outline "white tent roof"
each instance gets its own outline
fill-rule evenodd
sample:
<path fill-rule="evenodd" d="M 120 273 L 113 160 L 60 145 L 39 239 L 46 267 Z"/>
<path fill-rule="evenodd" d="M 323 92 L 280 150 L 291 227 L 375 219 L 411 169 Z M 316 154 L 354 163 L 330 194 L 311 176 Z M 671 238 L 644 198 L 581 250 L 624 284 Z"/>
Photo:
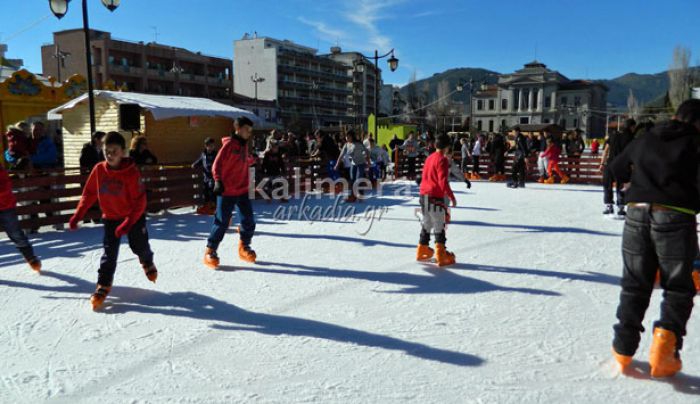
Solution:
<path fill-rule="evenodd" d="M 94 93 L 95 99 L 102 99 L 116 102 L 120 104 L 137 104 L 141 107 L 151 112 L 155 120 L 161 120 L 178 117 L 203 116 L 212 116 L 227 117 L 233 119 L 243 116 L 250 118 L 255 124 L 264 122 L 252 112 L 203 98 L 163 95 L 157 95 L 138 93 L 95 90 Z M 87 102 L 88 94 L 86 93 L 48 112 L 49 119 L 59 119 L 62 112 L 73 108 L 83 102 Z"/>

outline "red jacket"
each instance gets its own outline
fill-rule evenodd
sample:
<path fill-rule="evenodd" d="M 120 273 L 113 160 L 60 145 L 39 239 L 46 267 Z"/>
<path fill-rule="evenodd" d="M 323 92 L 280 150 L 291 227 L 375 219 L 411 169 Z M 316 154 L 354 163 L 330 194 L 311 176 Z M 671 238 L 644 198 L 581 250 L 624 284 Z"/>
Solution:
<path fill-rule="evenodd" d="M 424 164 L 422 177 L 420 187 L 420 194 L 438 198 L 443 198 L 447 197 L 452 201 L 456 200 L 449 183 L 449 161 L 445 156 L 438 152 L 433 152 L 426 160 Z"/>
<path fill-rule="evenodd" d="M 97 200 L 103 213 L 102 218 L 110 220 L 121 220 L 128 217 L 132 226 L 144 214 L 146 207 L 146 199 L 145 188 L 141 180 L 140 172 L 131 158 L 125 158 L 117 169 L 110 168 L 106 161 L 98 163 L 93 169 L 83 190 L 82 196 L 74 216 L 77 220 L 81 220 L 90 208 Z"/>
<path fill-rule="evenodd" d="M 16 201 L 15 197 L 12 192 L 12 184 L 7 172 L 0 164 L 0 211 L 12 209 L 16 208 Z"/>
<path fill-rule="evenodd" d="M 558 163 L 560 160 L 561 149 L 556 143 L 552 143 L 545 151 L 542 155 L 544 157 L 548 158 L 550 162 Z"/>
<path fill-rule="evenodd" d="M 223 196 L 239 196 L 247 194 L 249 189 L 249 169 L 250 161 L 248 151 L 247 142 L 237 135 L 231 137 L 227 137 L 222 140 L 223 145 L 221 149 L 218 153 L 213 165 L 212 172 L 215 181 L 221 181 L 224 188 Z"/>

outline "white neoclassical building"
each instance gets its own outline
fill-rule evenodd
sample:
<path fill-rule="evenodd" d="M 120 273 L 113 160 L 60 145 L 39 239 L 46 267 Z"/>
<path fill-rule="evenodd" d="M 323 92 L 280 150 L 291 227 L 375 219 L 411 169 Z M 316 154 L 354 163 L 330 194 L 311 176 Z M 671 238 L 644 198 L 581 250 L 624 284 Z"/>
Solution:
<path fill-rule="evenodd" d="M 481 86 L 472 96 L 471 109 L 473 126 L 481 131 L 488 132 L 505 131 L 519 124 L 557 124 L 567 130 L 578 129 L 591 136 L 601 136 L 605 134 L 607 94 L 608 88 L 601 83 L 585 80 L 571 80 L 556 71 L 550 70 L 542 63 L 535 61 L 526 65 L 514 73 L 499 76 L 497 84 Z"/>

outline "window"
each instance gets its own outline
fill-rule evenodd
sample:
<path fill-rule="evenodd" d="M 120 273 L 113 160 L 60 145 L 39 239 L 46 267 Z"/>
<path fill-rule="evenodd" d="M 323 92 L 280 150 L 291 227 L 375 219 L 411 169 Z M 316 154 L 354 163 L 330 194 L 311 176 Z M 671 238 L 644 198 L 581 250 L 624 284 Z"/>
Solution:
<path fill-rule="evenodd" d="M 580 96 L 576 96 L 575 98 L 574 96 L 574 106 L 580 106 L 581 104 L 581 98 Z"/>
<path fill-rule="evenodd" d="M 508 108 L 508 100 L 506 99 L 502 99 L 501 102 L 501 109 L 503 110 L 507 110 Z"/>
<path fill-rule="evenodd" d="M 489 132 L 493 132 L 494 130 L 494 122 L 493 120 L 489 120 Z"/>
<path fill-rule="evenodd" d="M 532 108 L 534 109 L 538 109 L 539 94 L 537 91 L 533 91 L 533 103 Z"/>
<path fill-rule="evenodd" d="M 477 128 L 480 132 L 482 129 L 482 125 L 483 127 L 482 120 L 478 120 L 477 123 Z"/>
<path fill-rule="evenodd" d="M 523 103 L 524 109 L 528 109 L 530 108 L 529 103 L 529 91 L 525 91 L 524 93 L 523 91 L 523 99 L 524 97 Z"/>
<path fill-rule="evenodd" d="M 562 97 L 561 100 L 561 104 L 564 106 L 568 105 L 568 97 Z"/>
<path fill-rule="evenodd" d="M 567 120 L 564 118 L 562 118 L 560 122 L 560 126 L 563 128 L 567 128 Z"/>
<path fill-rule="evenodd" d="M 551 106 L 551 96 L 546 96 L 544 101 L 545 103 L 545 108 L 550 108 Z"/>
<path fill-rule="evenodd" d="M 550 119 L 546 118 L 544 120 L 545 125 L 546 124 L 550 123 Z"/>
<path fill-rule="evenodd" d="M 495 100 L 491 99 L 489 101 L 489 110 L 494 110 L 495 108 Z"/>
<path fill-rule="evenodd" d="M 578 128 L 578 120 L 576 117 L 573 121 L 573 127 Z"/>
<path fill-rule="evenodd" d="M 529 117 L 520 117 L 520 124 L 529 124 Z"/>
<path fill-rule="evenodd" d="M 505 131 L 507 130 L 506 121 L 507 120 L 501 120 L 501 125 L 500 129 L 501 131 Z"/>
<path fill-rule="evenodd" d="M 483 110 L 484 105 L 483 100 L 478 100 L 477 103 L 477 110 L 481 111 L 482 110 Z"/>

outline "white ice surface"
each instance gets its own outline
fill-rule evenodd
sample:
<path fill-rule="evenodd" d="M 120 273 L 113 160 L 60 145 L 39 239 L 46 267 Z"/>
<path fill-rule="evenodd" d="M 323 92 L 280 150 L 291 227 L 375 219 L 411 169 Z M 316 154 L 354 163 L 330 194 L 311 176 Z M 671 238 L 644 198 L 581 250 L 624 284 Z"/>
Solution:
<path fill-rule="evenodd" d="M 668 381 L 649 380 L 647 358 L 651 335 L 644 333 L 632 376 L 620 375 L 611 359 L 610 348 L 621 270 L 620 238 L 623 222 L 602 218 L 602 195 L 598 187 L 533 185 L 512 191 L 501 184 L 478 183 L 469 193 L 461 183 L 453 183 L 459 203 L 448 231 L 448 247 L 456 253 L 458 264 L 446 270 L 414 261 L 419 225 L 415 218 L 416 198 L 386 196 L 355 205 L 360 209 L 375 205 L 389 207 L 388 213 L 363 236 L 368 223 L 277 221 L 271 216 L 278 204 L 255 203 L 258 225 L 253 245 L 259 256 L 257 266 L 243 265 L 234 249 L 238 236 L 230 230 L 219 251 L 224 267 L 218 271 L 206 270 L 201 263 L 211 218 L 181 212 L 148 219 L 151 241 L 160 275 L 156 286 L 148 282 L 136 259 L 123 241 L 113 290 L 103 311 L 92 312 L 88 300 L 96 281 L 101 249 L 101 226 L 88 226 L 76 232 L 45 231 L 33 238 L 37 253 L 44 259 L 44 272 L 39 277 L 26 267 L 6 237 L 0 240 L 0 403 L 79 402 L 138 403 L 252 402 L 385 403 L 700 403 L 700 336 L 697 312 L 691 319 L 685 344 L 683 373 Z M 660 292 L 656 290 L 645 323 L 648 330 L 658 314 Z M 328 200 L 311 204 L 329 206 Z"/>

